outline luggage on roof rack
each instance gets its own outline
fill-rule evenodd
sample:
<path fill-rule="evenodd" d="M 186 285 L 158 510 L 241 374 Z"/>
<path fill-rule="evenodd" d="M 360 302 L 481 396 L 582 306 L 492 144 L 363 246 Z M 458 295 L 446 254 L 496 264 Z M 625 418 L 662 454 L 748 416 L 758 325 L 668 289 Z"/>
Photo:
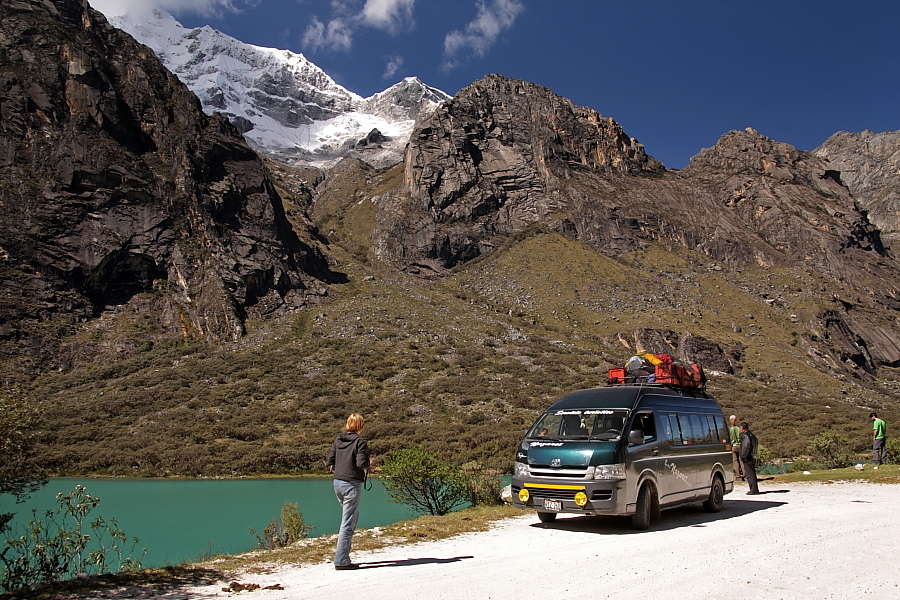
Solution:
<path fill-rule="evenodd" d="M 618 367 L 609 369 L 608 385 L 660 384 L 667 386 L 694 389 L 705 389 L 707 380 L 701 364 L 695 363 L 687 365 L 675 361 L 667 355 L 652 355 L 644 354 L 633 356 L 626 364 L 626 368 Z M 656 360 L 651 361 L 649 356 L 653 356 Z"/>
<path fill-rule="evenodd" d="M 657 383 L 669 384 L 680 387 L 699 389 L 705 388 L 706 382 L 706 377 L 701 365 L 697 363 L 693 363 L 689 365 L 674 363 L 672 364 L 661 364 L 656 366 L 655 379 Z"/>

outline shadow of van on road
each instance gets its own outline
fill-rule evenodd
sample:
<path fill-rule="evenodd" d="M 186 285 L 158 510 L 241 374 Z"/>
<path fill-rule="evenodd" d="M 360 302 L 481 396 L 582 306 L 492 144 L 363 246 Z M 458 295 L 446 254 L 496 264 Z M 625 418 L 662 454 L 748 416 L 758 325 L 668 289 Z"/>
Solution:
<path fill-rule="evenodd" d="M 661 516 L 652 520 L 649 531 L 661 531 L 684 527 L 702 527 L 711 522 L 734 518 L 784 505 L 788 502 L 769 500 L 760 500 L 730 499 L 726 497 L 723 509 L 717 513 L 706 513 L 700 504 L 684 506 L 662 511 Z M 529 525 L 535 528 L 613 535 L 640 534 L 646 532 L 633 529 L 630 517 L 596 516 L 577 516 L 571 517 L 561 514 L 557 520 L 547 523 L 539 522 Z M 774 490 L 762 493 L 784 493 L 788 490 Z"/>

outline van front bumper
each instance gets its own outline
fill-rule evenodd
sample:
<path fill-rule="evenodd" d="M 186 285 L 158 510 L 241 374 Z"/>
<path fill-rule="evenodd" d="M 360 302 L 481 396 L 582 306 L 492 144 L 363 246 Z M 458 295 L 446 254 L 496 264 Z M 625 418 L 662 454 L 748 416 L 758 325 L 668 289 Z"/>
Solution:
<path fill-rule="evenodd" d="M 534 510 L 541 512 L 561 512 L 588 515 L 626 515 L 625 480 L 564 481 L 538 478 L 519 478 L 513 477 L 511 485 L 513 506 L 523 509 Z"/>

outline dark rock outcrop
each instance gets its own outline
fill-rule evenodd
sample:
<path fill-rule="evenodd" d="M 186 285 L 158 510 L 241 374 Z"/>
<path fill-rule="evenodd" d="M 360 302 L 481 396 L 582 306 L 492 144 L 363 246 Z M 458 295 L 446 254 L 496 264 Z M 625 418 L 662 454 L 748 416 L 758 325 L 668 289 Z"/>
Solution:
<path fill-rule="evenodd" d="M 567 194 L 570 179 L 582 171 L 631 175 L 663 173 L 663 165 L 645 153 L 642 145 L 627 136 L 615 121 L 587 108 L 576 105 L 541 86 L 491 74 L 460 91 L 457 96 L 418 120 L 404 159 L 405 178 L 401 194 L 384 199 L 376 234 L 376 252 L 383 260 L 413 271 L 439 274 L 492 248 L 499 238 L 548 219 L 573 200 Z"/>
<path fill-rule="evenodd" d="M 750 234 L 765 244 L 758 247 L 755 256 L 745 258 L 763 265 L 792 265 L 800 263 L 810 265 L 840 279 L 856 280 L 861 264 L 882 276 L 886 273 L 878 266 L 886 255 L 879 231 L 859 208 L 855 199 L 828 161 L 784 143 L 776 142 L 751 129 L 726 133 L 713 148 L 705 149 L 694 157 L 682 173 L 701 194 L 712 194 L 714 202 L 708 206 L 711 221 L 718 222 L 724 214 L 737 219 L 744 233 L 736 242 Z"/>
<path fill-rule="evenodd" d="M 618 341 L 636 353 L 652 352 L 656 354 L 663 353 L 669 354 L 677 360 L 687 363 L 701 363 L 705 369 L 730 374 L 739 373 L 741 369 L 741 362 L 744 349 L 740 344 L 735 343 L 725 346 L 712 340 L 688 333 L 680 334 L 670 330 L 639 329 L 628 334 L 620 333 L 617 337 Z"/>
<path fill-rule="evenodd" d="M 840 132 L 833 135 L 814 151 L 814 155 L 827 160 L 862 208 L 867 213 L 869 221 L 881 232 L 881 238 L 885 245 L 893 249 L 894 256 L 900 249 L 900 169 L 900 131 L 876 133 L 867 130 L 860 133 Z"/>
<path fill-rule="evenodd" d="M 169 306 L 167 328 L 198 333 L 213 340 L 240 336 L 247 311 L 264 304 L 267 311 L 314 302 L 324 294 L 329 273 L 324 254 L 293 231 L 262 162 L 223 115 L 205 116 L 196 97 L 159 63 L 154 53 L 107 23 L 104 17 L 80 0 L 12 0 L 0 4 L 0 260 L 4 276 L 0 321 L 5 338 L 29 336 L 34 322 L 57 318 L 81 320 L 126 303 L 141 292 L 153 292 Z"/>

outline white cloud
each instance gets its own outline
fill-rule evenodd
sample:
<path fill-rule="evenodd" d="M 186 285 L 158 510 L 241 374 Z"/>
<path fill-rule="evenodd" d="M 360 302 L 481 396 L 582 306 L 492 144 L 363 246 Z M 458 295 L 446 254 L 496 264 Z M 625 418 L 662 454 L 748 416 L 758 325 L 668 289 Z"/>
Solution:
<path fill-rule="evenodd" d="M 387 80 L 393 78 L 394 76 L 403 65 L 404 61 L 402 57 L 396 56 L 391 56 L 388 60 L 383 76 L 383 79 Z"/>
<path fill-rule="evenodd" d="M 415 0 L 367 0 L 360 15 L 363 23 L 369 26 L 394 34 L 407 27 L 411 27 L 413 23 L 412 17 Z"/>
<path fill-rule="evenodd" d="M 338 18 L 330 20 L 327 25 L 314 16 L 311 23 L 305 31 L 302 40 L 304 45 L 310 47 L 312 53 L 321 49 L 337 51 L 349 51 L 352 46 L 352 39 L 353 31 L 351 26 L 342 19 Z"/>
<path fill-rule="evenodd" d="M 483 57 L 504 31 L 509 29 L 524 8 L 523 4 L 517 0 L 488 0 L 478 0 L 477 5 L 478 10 L 476 18 L 467 25 L 464 31 L 454 30 L 445 37 L 444 44 L 445 68 L 453 68 L 458 62 L 458 56 L 468 50 L 476 56 Z"/>
<path fill-rule="evenodd" d="M 108 17 L 118 16 L 126 14 L 138 14 L 156 9 L 164 11 L 174 15 L 189 14 L 214 15 L 222 11 L 239 12 L 239 8 L 233 0 L 89 0 L 90 5 Z M 246 0 L 242 2 L 238 0 L 241 5 L 256 5 L 259 0 Z"/>
<path fill-rule="evenodd" d="M 334 51 L 349 51 L 352 47 L 354 34 L 362 26 L 367 26 L 385 31 L 394 35 L 404 29 L 413 27 L 413 10 L 416 0 L 365 0 L 365 4 L 359 9 L 360 0 L 331 0 L 332 18 L 325 24 L 317 16 L 313 17 L 302 38 L 302 42 L 311 53 L 322 49 Z"/>

